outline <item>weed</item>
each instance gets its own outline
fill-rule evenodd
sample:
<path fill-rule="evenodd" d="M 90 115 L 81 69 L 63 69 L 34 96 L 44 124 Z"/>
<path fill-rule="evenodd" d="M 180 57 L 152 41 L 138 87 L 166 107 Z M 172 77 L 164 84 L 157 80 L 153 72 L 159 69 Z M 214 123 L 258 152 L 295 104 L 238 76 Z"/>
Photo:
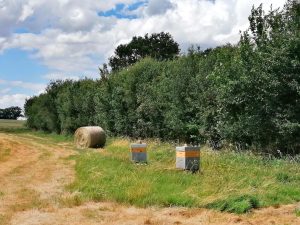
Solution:
<path fill-rule="evenodd" d="M 295 213 L 297 217 L 300 217 L 300 208 L 296 208 L 298 209 L 295 209 Z"/>
<path fill-rule="evenodd" d="M 248 212 L 252 209 L 258 208 L 259 206 L 259 202 L 257 198 L 253 196 L 247 195 L 242 195 L 244 196 L 232 197 L 228 198 L 224 200 L 219 200 L 214 202 L 207 205 L 205 205 L 209 208 L 217 209 L 221 211 L 232 212 L 239 214 L 245 213 Z"/>
<path fill-rule="evenodd" d="M 59 199 L 59 203 L 64 207 L 72 208 L 72 207 L 81 205 L 83 203 L 83 199 L 82 198 L 78 193 L 76 193 L 66 196 L 62 197 Z"/>
<path fill-rule="evenodd" d="M 286 183 L 290 182 L 292 180 L 289 174 L 282 172 L 280 172 L 276 174 L 276 178 L 279 182 Z"/>

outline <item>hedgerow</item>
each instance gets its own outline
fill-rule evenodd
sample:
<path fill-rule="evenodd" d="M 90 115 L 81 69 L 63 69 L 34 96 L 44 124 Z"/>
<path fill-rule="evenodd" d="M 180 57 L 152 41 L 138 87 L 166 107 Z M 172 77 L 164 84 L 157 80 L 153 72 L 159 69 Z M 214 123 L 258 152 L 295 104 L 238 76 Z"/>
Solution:
<path fill-rule="evenodd" d="M 250 25 L 249 29 L 241 34 L 241 39 L 237 45 L 226 45 L 203 51 L 191 48 L 187 54 L 170 61 L 159 61 L 149 58 L 142 59 L 134 65 L 117 72 L 111 72 L 108 76 L 97 80 L 85 79 L 77 81 L 70 80 L 62 81 L 54 81 L 50 83 L 45 93 L 28 99 L 25 105 L 25 114 L 28 118 L 27 125 L 32 128 L 59 133 L 71 133 L 80 126 L 93 125 L 101 125 L 110 135 L 119 136 L 128 136 L 138 138 L 156 138 L 191 143 L 208 142 L 217 149 L 223 143 L 233 144 L 238 150 L 252 148 L 266 152 L 283 152 L 295 154 L 300 152 L 300 38 L 299 34 L 300 26 L 300 7 L 297 1 L 289 0 L 282 10 L 276 9 L 266 13 L 262 10 L 262 6 L 253 9 L 249 17 Z"/>

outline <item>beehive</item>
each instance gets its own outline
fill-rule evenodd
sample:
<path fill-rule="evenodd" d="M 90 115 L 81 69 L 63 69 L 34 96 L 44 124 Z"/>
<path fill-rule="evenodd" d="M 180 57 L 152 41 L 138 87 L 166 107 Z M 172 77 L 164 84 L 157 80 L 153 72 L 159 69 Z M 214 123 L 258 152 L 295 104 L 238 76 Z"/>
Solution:
<path fill-rule="evenodd" d="M 194 171 L 198 171 L 200 167 L 200 147 L 198 146 L 182 146 L 180 147 L 176 147 L 176 168 L 181 169 Z"/>
<path fill-rule="evenodd" d="M 147 145 L 145 143 L 141 143 L 139 144 L 131 144 L 131 160 L 134 162 L 139 163 L 143 163 L 147 162 L 147 149 L 146 151 Z"/>

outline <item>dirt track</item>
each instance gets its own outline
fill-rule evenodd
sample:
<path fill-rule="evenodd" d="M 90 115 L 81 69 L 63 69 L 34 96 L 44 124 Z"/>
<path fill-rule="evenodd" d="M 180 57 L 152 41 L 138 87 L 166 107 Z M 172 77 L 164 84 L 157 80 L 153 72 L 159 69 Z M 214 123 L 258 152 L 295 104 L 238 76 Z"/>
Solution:
<path fill-rule="evenodd" d="M 53 225 L 58 224 L 126 224 L 130 225 L 137 224 L 210 224 L 279 224 L 300 225 L 300 217 L 296 217 L 294 210 L 297 205 L 289 205 L 276 208 L 261 209 L 249 214 L 240 216 L 203 209 L 165 208 L 151 208 L 141 209 L 109 202 L 97 203 L 92 202 L 84 203 L 77 201 L 76 194 L 68 192 L 64 187 L 73 181 L 74 177 L 74 161 L 67 158 L 77 153 L 70 148 L 64 145 L 47 145 L 42 143 L 44 141 L 30 135 L 22 137 L 0 133 L 0 224 L 24 224 L 28 225 L 45 224 Z"/>

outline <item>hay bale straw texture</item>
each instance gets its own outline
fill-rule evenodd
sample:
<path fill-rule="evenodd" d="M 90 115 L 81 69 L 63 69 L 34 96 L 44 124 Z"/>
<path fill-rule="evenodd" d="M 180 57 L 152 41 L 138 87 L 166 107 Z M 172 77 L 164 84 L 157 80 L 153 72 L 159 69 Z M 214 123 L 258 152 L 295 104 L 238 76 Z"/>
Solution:
<path fill-rule="evenodd" d="M 75 133 L 75 143 L 78 148 L 92 148 L 103 147 L 105 144 L 106 140 L 106 136 L 105 132 L 101 127 L 97 126 L 89 126 L 85 127 L 82 127 L 77 129 Z"/>

